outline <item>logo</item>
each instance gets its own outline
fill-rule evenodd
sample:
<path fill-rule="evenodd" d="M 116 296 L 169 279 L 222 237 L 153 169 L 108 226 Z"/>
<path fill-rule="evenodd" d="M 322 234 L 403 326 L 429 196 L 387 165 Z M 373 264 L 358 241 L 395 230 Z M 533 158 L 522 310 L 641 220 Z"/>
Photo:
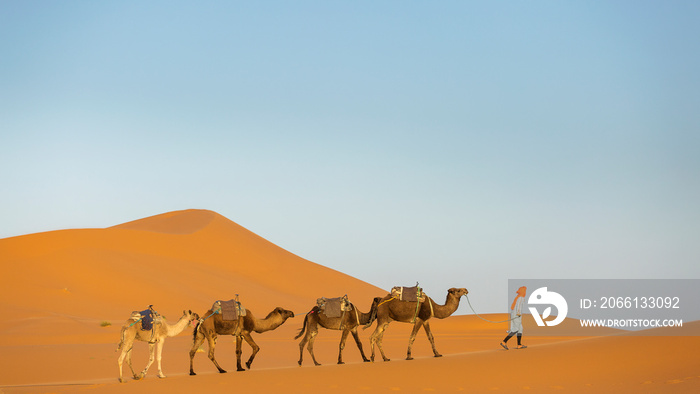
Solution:
<path fill-rule="evenodd" d="M 547 287 L 541 287 L 534 291 L 530 296 L 528 300 L 528 305 L 554 305 L 557 309 L 557 316 L 555 319 L 547 321 L 545 319 L 551 315 L 552 310 L 551 306 L 547 307 L 543 312 L 541 316 L 535 307 L 528 307 L 538 326 L 555 326 L 561 323 L 566 317 L 568 310 L 568 305 L 565 299 L 558 293 L 547 290 Z"/>

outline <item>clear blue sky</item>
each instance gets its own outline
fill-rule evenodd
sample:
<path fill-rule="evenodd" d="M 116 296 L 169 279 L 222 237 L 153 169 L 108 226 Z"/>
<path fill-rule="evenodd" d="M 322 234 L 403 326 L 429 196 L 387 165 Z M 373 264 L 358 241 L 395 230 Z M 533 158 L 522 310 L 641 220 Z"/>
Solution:
<path fill-rule="evenodd" d="M 539 1 L 213 2 L 0 1 L 0 238 L 64 228 L 106 227 L 167 211 L 190 208 L 211 209 L 304 258 L 347 273 L 384 288 L 419 282 L 440 301 L 449 286 L 468 287 L 472 303 L 482 311 L 503 311 L 508 278 L 700 278 L 700 3 L 692 1 L 543 2 Z"/>

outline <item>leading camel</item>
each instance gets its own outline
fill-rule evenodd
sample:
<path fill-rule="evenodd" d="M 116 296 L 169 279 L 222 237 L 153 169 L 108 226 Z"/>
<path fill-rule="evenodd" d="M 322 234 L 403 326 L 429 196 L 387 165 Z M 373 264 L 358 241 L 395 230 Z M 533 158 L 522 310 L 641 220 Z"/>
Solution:
<path fill-rule="evenodd" d="M 428 321 L 432 316 L 441 319 L 446 318 L 453 314 L 458 308 L 461 296 L 468 294 L 467 288 L 449 288 L 445 305 L 438 305 L 431 298 L 426 296 L 426 300 L 421 304 L 418 313 L 416 313 L 417 307 L 416 302 L 402 301 L 397 300 L 390 294 L 384 297 L 378 306 L 377 317 L 377 327 L 370 337 L 370 343 L 372 348 L 371 359 L 374 362 L 375 354 L 375 342 L 379 349 L 384 361 L 390 361 L 385 355 L 382 347 L 383 335 L 386 328 L 391 321 L 397 321 L 407 323 L 413 323 L 414 325 L 409 341 L 407 356 L 406 360 L 412 360 L 411 349 L 417 333 L 421 326 L 424 328 L 432 347 L 435 357 L 442 357 L 436 350 L 433 336 Z M 415 316 L 415 323 L 413 320 Z"/>
<path fill-rule="evenodd" d="M 261 320 L 257 319 L 250 310 L 246 310 L 246 314 L 233 321 L 224 321 L 221 314 L 214 314 L 211 309 L 205 314 L 206 318 L 198 323 L 193 332 L 194 341 L 190 353 L 190 375 L 196 375 L 193 368 L 193 358 L 198 348 L 207 340 L 209 349 L 208 356 L 220 373 L 228 372 L 221 368 L 215 358 L 214 354 L 218 335 L 232 335 L 236 337 L 237 371 L 245 371 L 241 364 L 242 344 L 243 338 L 254 350 L 245 366 L 249 369 L 257 353 L 260 349 L 251 336 L 252 332 L 261 333 L 275 329 L 282 325 L 287 319 L 295 316 L 292 311 L 277 307 Z"/>
<path fill-rule="evenodd" d="M 342 353 L 349 333 L 352 333 L 354 339 L 364 361 L 369 361 L 365 355 L 357 331 L 358 325 L 364 325 L 368 326 L 372 324 L 376 318 L 377 306 L 382 299 L 378 297 L 373 299 L 373 302 L 368 313 L 363 313 L 358 310 L 355 305 L 352 306 L 353 310 L 345 312 L 341 317 L 333 318 L 327 316 L 318 306 L 314 306 L 311 311 L 307 314 L 304 320 L 303 326 L 295 339 L 297 339 L 306 334 L 299 344 L 300 352 L 300 357 L 298 363 L 301 367 L 303 356 L 303 348 L 308 340 L 308 350 L 311 355 L 313 361 L 316 366 L 321 365 L 316 361 L 313 349 L 315 338 L 318 333 L 318 326 L 328 329 L 337 330 L 342 330 L 341 340 L 339 347 L 338 364 L 345 364 L 342 360 Z"/>
<path fill-rule="evenodd" d="M 144 377 L 155 359 L 157 359 L 158 373 L 158 378 L 165 378 L 161 368 L 161 358 L 163 346 L 165 338 L 175 336 L 179 334 L 193 321 L 199 320 L 199 315 L 190 311 L 183 311 L 183 316 L 173 325 L 169 325 L 162 316 L 153 320 L 153 330 L 141 330 L 141 322 L 135 322 L 131 319 L 124 324 L 121 330 L 121 339 L 117 349 L 122 351 L 118 359 L 119 373 L 119 382 L 125 382 L 122 373 L 122 367 L 124 358 L 126 358 L 134 379 L 140 379 Z M 149 361 L 145 368 L 138 374 L 135 373 L 132 365 L 131 352 L 135 340 L 148 342 L 149 346 Z M 154 355 L 154 348 L 157 344 L 157 355 Z"/>

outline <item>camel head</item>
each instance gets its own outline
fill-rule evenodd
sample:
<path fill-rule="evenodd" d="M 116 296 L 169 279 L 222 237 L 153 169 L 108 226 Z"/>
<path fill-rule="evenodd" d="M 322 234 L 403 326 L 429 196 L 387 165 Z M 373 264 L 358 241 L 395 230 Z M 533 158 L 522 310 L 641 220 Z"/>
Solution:
<path fill-rule="evenodd" d="M 270 314 L 277 314 L 279 315 L 285 320 L 291 317 L 293 318 L 294 317 L 294 313 L 293 312 L 280 307 L 276 307 Z"/>
<path fill-rule="evenodd" d="M 468 294 L 468 290 L 465 288 L 450 288 L 448 291 L 448 295 L 453 296 L 458 299 L 462 296 L 466 295 Z"/>
<path fill-rule="evenodd" d="M 183 317 L 184 317 L 191 322 L 199 320 L 199 316 L 198 314 L 193 312 L 190 310 L 183 310 Z"/>

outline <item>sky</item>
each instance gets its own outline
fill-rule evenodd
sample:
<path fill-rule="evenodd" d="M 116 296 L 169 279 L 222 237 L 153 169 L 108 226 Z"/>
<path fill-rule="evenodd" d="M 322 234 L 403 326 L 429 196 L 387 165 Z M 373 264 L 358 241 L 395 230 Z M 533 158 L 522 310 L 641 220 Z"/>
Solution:
<path fill-rule="evenodd" d="M 193 208 L 213 210 L 297 255 L 384 288 L 418 283 L 440 302 L 449 287 L 466 287 L 476 312 L 505 312 L 507 279 L 519 278 L 700 278 L 700 23 L 700 3 L 693 1 L 554 2 L 550 1 L 355 1 L 180 2 L 0 1 L 0 238 L 69 228 L 102 228 L 169 211 Z M 457 313 L 472 313 L 463 302 Z"/>

